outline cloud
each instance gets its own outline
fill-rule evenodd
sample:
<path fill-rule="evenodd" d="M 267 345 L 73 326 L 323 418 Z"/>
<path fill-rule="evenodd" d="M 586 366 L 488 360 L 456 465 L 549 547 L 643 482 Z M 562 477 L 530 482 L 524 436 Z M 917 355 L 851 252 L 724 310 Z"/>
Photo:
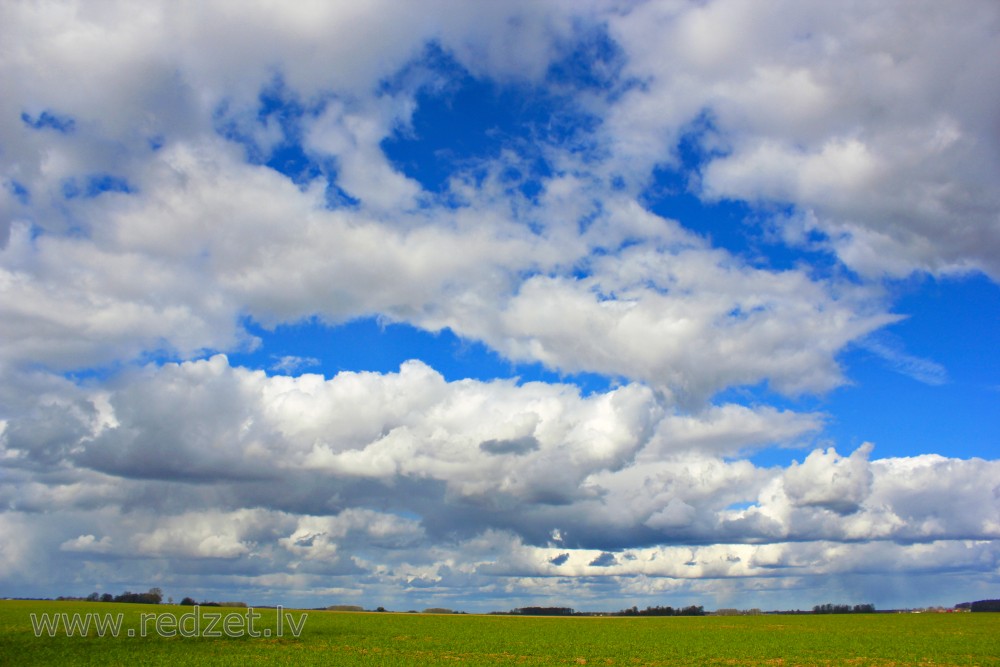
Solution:
<path fill-rule="evenodd" d="M 517 439 L 499 440 L 493 439 L 482 442 L 479 446 L 481 450 L 488 453 L 497 455 L 508 454 L 524 454 L 539 449 L 539 443 L 532 435 Z"/>
<path fill-rule="evenodd" d="M 277 359 L 273 365 L 269 368 L 272 370 L 290 374 L 301 369 L 320 365 L 321 361 L 313 357 L 304 357 L 293 355 L 284 355 Z"/>
<path fill-rule="evenodd" d="M 672 414 L 659 423 L 655 440 L 651 443 L 648 453 L 662 456 L 670 452 L 687 450 L 713 453 L 725 456 L 734 456 L 757 448 L 801 442 L 806 442 L 808 435 L 821 429 L 825 422 L 825 416 L 818 413 L 799 413 L 787 410 L 781 411 L 765 406 L 750 408 L 735 404 L 726 404 L 709 407 L 695 414 Z"/>
<path fill-rule="evenodd" d="M 553 557 L 549 561 L 552 565 L 558 566 L 562 565 L 569 560 L 570 554 L 568 553 L 562 553 L 558 555 Z"/>
<path fill-rule="evenodd" d="M 421 195 L 419 186 L 387 161 L 380 143 L 412 118 L 414 89 L 373 97 L 332 73 L 329 80 L 302 64 L 288 59 L 281 73 L 284 89 L 304 106 L 299 122 L 304 149 L 318 165 L 317 177 L 299 184 L 261 164 L 247 164 L 245 145 L 218 137 L 210 123 L 190 132 L 156 131 L 171 138 L 154 151 L 146 141 L 125 144 L 131 189 L 34 209 L 32 225 L 14 223 L 0 265 L 5 294 L 3 356 L 12 362 L 68 370 L 136 359 L 152 351 L 187 359 L 207 350 L 240 350 L 255 344 L 238 322 L 247 315 L 268 327 L 315 316 L 333 324 L 373 313 L 435 331 L 448 326 L 461 336 L 478 339 L 516 361 L 540 362 L 563 372 L 594 372 L 643 380 L 696 402 L 734 384 L 768 383 L 785 393 L 826 391 L 844 382 L 835 356 L 847 343 L 893 320 L 865 291 L 814 280 L 804 272 L 752 269 L 669 220 L 657 217 L 586 172 L 557 173 L 542 184 L 542 198 L 515 208 L 501 183 L 489 178 L 471 187 L 454 180 L 459 206 Z M 274 74 L 248 46 L 260 20 L 277 25 L 273 46 L 289 56 L 301 48 L 293 41 L 308 25 L 261 10 L 242 19 L 233 39 L 236 52 L 246 51 L 243 80 L 220 81 L 222 61 L 207 62 L 206 28 L 189 26 L 180 42 L 196 46 L 182 55 L 158 39 L 150 42 L 184 65 L 164 86 L 207 91 L 222 114 L 262 113 L 257 95 L 273 86 Z M 77 162 L 105 171 L 91 147 L 57 136 L 25 153 L 76 151 L 59 173 L 17 177 L 36 198 L 77 174 Z M 123 141 L 108 133 L 141 121 L 128 115 L 109 128 L 84 120 L 98 117 L 93 100 L 70 97 L 65 102 L 79 120 L 78 142 Z M 385 76 L 419 56 L 420 32 L 379 56 Z M 360 200 L 358 209 L 330 208 L 327 192 L 332 184 Z M 542 34 L 562 34 L 564 20 L 525 11 L 547 26 Z M 317 86 L 353 92 L 309 102 Z M 77 33 L 73 23 L 55 23 L 45 34 Z M 68 208 L 82 234 L 64 237 Z M 211 5 L 202 10 L 210 27 L 222 15 Z M 117 57 L 131 56 L 140 45 L 129 40 Z M 142 97 L 121 108 L 141 116 Z M 569 201 L 592 201 L 606 199 L 591 211 Z M 590 218 L 586 231 L 578 233 L 578 217 Z M 365 72 L 366 60 L 353 56 L 358 71 Z M 454 46 L 453 55 L 463 63 L 464 47 Z M 537 53 L 555 58 L 556 46 Z"/>
<path fill-rule="evenodd" d="M 592 567 L 610 567 L 618 563 L 614 554 L 607 552 L 603 552 L 588 564 Z"/>
<path fill-rule="evenodd" d="M 827 391 L 844 382 L 834 356 L 849 340 L 897 319 L 872 308 L 863 290 L 853 294 L 849 287 L 833 288 L 815 283 L 798 271 L 774 272 L 735 266 L 725 254 L 701 249 L 668 250 L 649 245 L 636 245 L 616 255 L 593 260 L 592 273 L 585 278 L 533 276 L 498 310 L 463 320 L 453 316 L 441 322 L 460 333 L 481 338 L 513 359 L 539 362 L 569 372 L 587 371 L 639 379 L 696 402 L 711 396 L 723 387 L 767 381 L 777 390 L 790 394 Z"/>
<path fill-rule="evenodd" d="M 60 550 L 75 552 L 98 553 L 105 553 L 109 552 L 114 548 L 108 535 L 98 539 L 93 535 L 87 535 L 81 535 L 72 540 L 68 540 L 60 545 Z"/>
<path fill-rule="evenodd" d="M 839 456 L 833 449 L 812 451 L 802 464 L 793 464 L 783 477 L 783 489 L 793 504 L 801 506 L 813 506 L 831 510 L 840 514 L 848 514 L 858 511 L 870 493 L 873 480 L 867 458 L 873 447 L 869 442 L 860 447 L 846 459 Z"/>
<path fill-rule="evenodd" d="M 1000 534 L 1000 510 L 995 501 L 995 463 L 930 457 L 868 460 L 867 447 L 846 458 L 820 449 L 788 468 L 763 468 L 702 454 L 676 455 L 667 461 L 630 464 L 617 470 L 597 463 L 562 504 L 539 505 L 530 487 L 493 489 L 511 505 L 482 503 L 490 492 L 467 486 L 478 463 L 499 460 L 469 441 L 465 462 L 440 442 L 409 468 L 374 486 L 357 483 L 371 474 L 356 469 L 330 469 L 298 476 L 296 484 L 328 508 L 295 510 L 286 475 L 279 481 L 249 484 L 237 478 L 221 479 L 204 488 L 179 479 L 157 482 L 100 476 L 70 466 L 60 479 L 23 487 L 34 499 L 22 494 L 5 516 L 12 521 L 31 503 L 35 511 L 67 513 L 67 521 L 23 525 L 21 549 L 43 552 L 47 542 L 56 550 L 48 559 L 111 557 L 128 573 L 150 559 L 167 559 L 175 573 L 194 572 L 224 587 L 221 573 L 240 574 L 259 587 L 281 575 L 365 576 L 370 595 L 385 586 L 413 587 L 418 580 L 439 588 L 507 586 L 527 592 L 535 586 L 516 577 L 645 577 L 649 582 L 711 578 L 767 580 L 793 567 L 797 576 L 830 576 L 853 572 L 986 572 L 993 556 L 989 546 Z M 522 475 L 542 465 L 541 475 L 552 477 L 556 469 L 537 459 L 529 466 L 514 466 L 499 475 Z M 288 465 L 293 442 L 273 454 L 272 466 Z M 419 478 L 440 478 L 451 490 L 445 494 Z M 117 494 L 100 493 L 100 485 L 113 478 Z M 510 458 L 541 455 L 550 444 L 540 436 L 540 450 Z M 550 545 L 554 525 L 559 527 L 560 546 Z M 164 498 L 180 498 L 182 506 L 161 505 Z M 389 512 L 370 509 L 379 504 L 399 508 Z M 73 510 L 72 498 L 92 498 Z M 583 596 L 587 584 L 575 588 Z"/>
<path fill-rule="evenodd" d="M 932 360 L 919 357 L 907 353 L 898 340 L 884 333 L 867 337 L 857 343 L 861 348 L 874 354 L 884 361 L 889 368 L 896 372 L 928 385 L 937 386 L 949 383 L 949 375 L 947 369 L 940 364 Z"/>
<path fill-rule="evenodd" d="M 995 183 L 1000 166 L 992 152 L 996 136 L 989 109 L 1000 88 L 1000 78 L 983 68 L 997 56 L 996 6 L 987 2 L 963 2 L 960 11 L 924 3 L 915 14 L 911 4 L 896 2 L 839 13 L 823 2 L 777 3 L 764 9 L 733 0 L 723 0 L 680 8 L 662 3 L 645 3 L 609 19 L 610 33 L 626 54 L 626 73 L 642 81 L 608 111 L 607 136 L 623 172 L 640 180 L 653 163 L 678 167 L 677 144 L 698 118 L 710 118 L 710 131 L 693 137 L 704 153 L 694 190 L 708 199 L 729 198 L 789 205 L 810 216 L 812 228 L 828 237 L 827 247 L 851 268 L 867 275 L 905 276 L 911 272 L 958 273 L 979 269 L 997 279 L 998 208 Z"/>
<path fill-rule="evenodd" d="M 816 416 L 732 406 L 712 407 L 700 413 L 673 415 L 646 387 L 629 385 L 585 397 L 569 386 L 462 380 L 449 382 L 420 362 L 407 362 L 397 374 L 342 373 L 332 378 L 274 376 L 231 366 L 219 355 L 209 360 L 148 368 L 102 398 L 102 408 L 78 412 L 62 449 L 50 451 L 45 441 L 22 440 L 22 420 L 8 420 L 1 440 L 8 465 L 43 460 L 49 468 L 63 468 L 75 487 L 59 481 L 60 494 L 43 491 L 54 484 L 36 477 L 37 489 L 14 504 L 43 511 L 63 506 L 161 508 L 161 496 L 145 480 L 205 487 L 170 509 L 191 513 L 191 522 L 221 499 L 285 513 L 336 511 L 343 519 L 364 508 L 390 502 L 397 512 L 415 512 L 428 535 L 474 535 L 485 528 L 512 531 L 531 544 L 546 545 L 557 536 L 561 545 L 614 551 L 648 545 L 724 539 L 739 542 L 803 539 L 991 539 L 1000 525 L 987 466 L 948 459 L 869 459 L 869 444 L 844 457 L 832 449 L 814 449 L 801 463 L 764 469 L 730 455 L 756 443 L 780 443 L 816 430 Z M 142 534 L 141 551 L 241 555 L 251 547 L 237 526 L 264 520 L 252 513 L 210 521 L 180 537 L 187 520 L 182 512 L 172 525 Z M 343 532 L 333 524 L 312 522 L 285 533 L 291 545 Z M 103 490 L 107 478 L 131 480 L 117 495 Z M 954 512 L 962 518 L 936 521 L 938 511 Z M 367 517 L 359 523 L 374 531 L 377 521 Z M 112 544 L 126 544 L 111 533 Z"/>

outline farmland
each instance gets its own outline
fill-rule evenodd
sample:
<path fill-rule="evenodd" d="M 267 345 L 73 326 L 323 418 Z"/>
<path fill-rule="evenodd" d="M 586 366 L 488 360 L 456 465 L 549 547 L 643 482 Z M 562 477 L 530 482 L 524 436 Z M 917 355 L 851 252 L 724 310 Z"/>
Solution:
<path fill-rule="evenodd" d="M 285 610 L 279 625 L 279 610 L 201 609 L 198 613 L 231 616 L 228 631 L 217 637 L 206 631 L 206 616 L 195 634 L 191 606 L 34 601 L 0 601 L 0 664 L 202 664 L 475 665 L 875 665 L 1000 665 L 1000 614 L 912 614 L 633 618 L 569 618 L 333 612 Z M 106 627 L 102 637 L 92 625 L 87 636 L 68 636 L 64 627 L 43 629 L 36 638 L 40 616 L 85 614 L 121 614 L 122 624 L 112 632 Z"/>

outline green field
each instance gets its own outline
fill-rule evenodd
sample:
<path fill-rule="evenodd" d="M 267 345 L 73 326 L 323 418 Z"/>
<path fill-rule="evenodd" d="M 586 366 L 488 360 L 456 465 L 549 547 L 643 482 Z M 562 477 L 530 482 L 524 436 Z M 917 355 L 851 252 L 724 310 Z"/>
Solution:
<path fill-rule="evenodd" d="M 188 613 L 184 633 L 194 634 L 192 607 L 73 602 L 0 601 L 0 665 L 66 664 L 221 665 L 273 664 L 400 665 L 460 664 L 581 665 L 1000 665 L 1000 614 L 880 614 L 876 615 L 606 618 L 540 618 L 500 616 L 309 612 L 297 639 L 287 622 L 302 623 L 300 611 L 285 611 L 283 636 L 277 637 L 277 610 L 258 609 L 252 630 L 259 637 L 248 637 L 247 609 L 201 608 L 201 613 L 240 614 L 228 620 L 230 637 L 181 636 L 180 621 Z M 30 615 L 50 614 L 84 615 L 90 612 L 123 616 L 116 638 L 107 629 L 101 638 L 91 626 L 89 635 L 68 637 L 62 625 L 36 638 Z M 209 620 L 202 615 L 199 630 L 203 635 Z M 164 632 L 176 635 L 167 638 L 156 633 L 156 622 Z M 144 637 L 141 616 L 146 613 Z"/>

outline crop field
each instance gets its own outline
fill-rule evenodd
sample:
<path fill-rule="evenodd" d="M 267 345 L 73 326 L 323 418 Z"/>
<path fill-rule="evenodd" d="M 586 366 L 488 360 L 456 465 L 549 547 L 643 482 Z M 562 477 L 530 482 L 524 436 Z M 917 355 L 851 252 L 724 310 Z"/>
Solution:
<path fill-rule="evenodd" d="M 1 601 L 0 606 L 0 665 L 75 664 L 212 665 L 290 664 L 381 665 L 689 665 L 868 665 L 887 666 L 1000 665 L 1000 614 L 915 614 L 611 618 L 591 617 L 554 618 L 504 616 L 359 613 L 263 609 L 199 608 L 159 605 L 33 601 Z M 89 623 L 86 636 L 80 636 L 84 622 Z M 72 637 L 64 623 L 72 624 Z"/>

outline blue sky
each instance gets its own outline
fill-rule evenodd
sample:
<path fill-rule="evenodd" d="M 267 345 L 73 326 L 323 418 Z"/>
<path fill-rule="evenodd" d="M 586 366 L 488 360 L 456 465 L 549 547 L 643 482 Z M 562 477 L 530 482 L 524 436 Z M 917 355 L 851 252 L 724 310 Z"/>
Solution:
<path fill-rule="evenodd" d="M 0 595 L 39 596 L 160 587 L 172 597 L 243 599 L 254 603 L 488 610 L 543 604 L 602 610 L 655 604 L 785 608 L 829 602 L 903 607 L 996 597 L 1000 514 L 996 433 L 1000 404 L 1000 140 L 995 132 L 999 11 L 991 2 L 861 5 L 834 10 L 827 3 L 645 2 L 626 6 L 597 2 L 333 6 L 322 3 L 233 9 L 221 1 L 174 11 L 167 5 L 40 3 L 0 8 L 4 94 L 0 113 L 0 527 L 17 538 L 0 547 Z"/>

